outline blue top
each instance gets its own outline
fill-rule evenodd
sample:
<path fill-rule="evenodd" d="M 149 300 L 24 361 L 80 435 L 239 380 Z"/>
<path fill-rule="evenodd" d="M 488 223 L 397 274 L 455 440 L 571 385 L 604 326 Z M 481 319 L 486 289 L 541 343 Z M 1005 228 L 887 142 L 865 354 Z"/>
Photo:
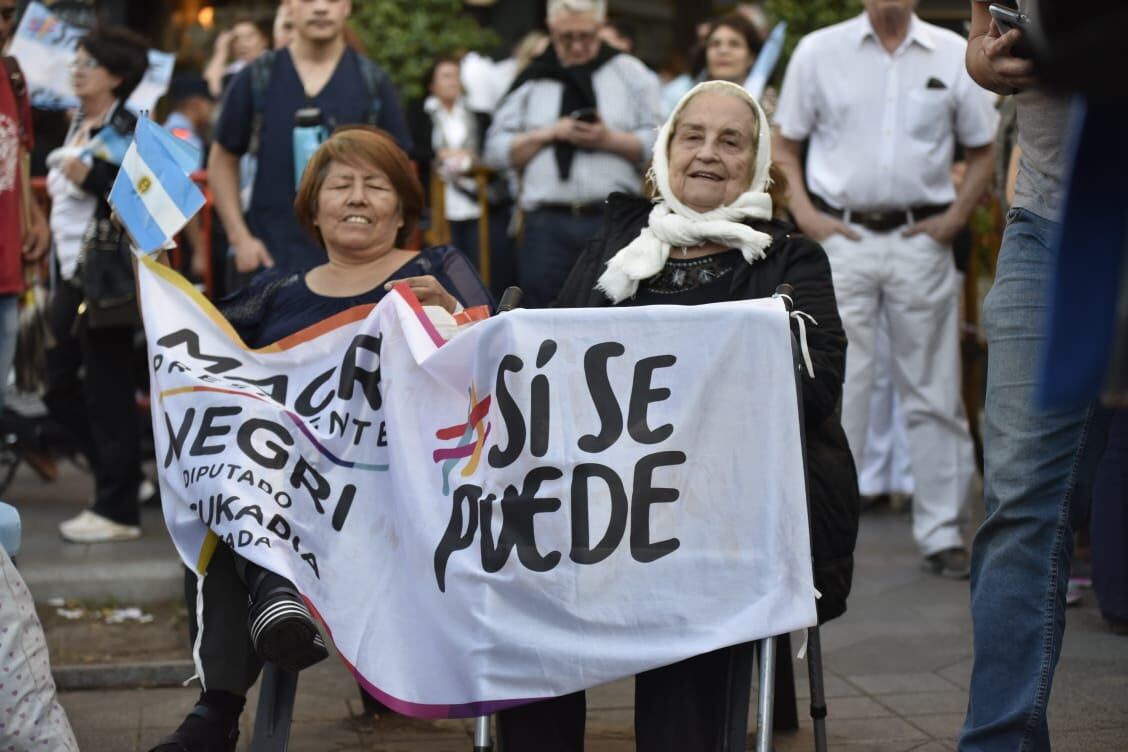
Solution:
<path fill-rule="evenodd" d="M 305 280 L 306 270 L 265 269 L 254 277 L 250 285 L 222 300 L 218 306 L 250 348 L 261 348 L 332 316 L 357 306 L 377 303 L 385 296 L 384 283 L 413 276 L 433 275 L 443 287 L 465 307 L 492 305 L 492 299 L 468 259 L 453 246 L 439 246 L 423 250 L 374 288 L 358 295 L 339 297 L 324 296 L 310 290 Z"/>
<path fill-rule="evenodd" d="M 355 51 L 346 49 L 328 82 L 314 97 L 307 96 L 288 49 L 280 49 L 275 54 L 265 98 L 256 174 L 251 202 L 245 218 L 250 232 L 264 243 L 278 266 L 292 269 L 313 267 L 326 261 L 325 251 L 298 225 L 293 208 L 295 196 L 292 134 L 296 111 L 313 106 L 321 110 L 323 123 L 331 130 L 340 125 L 365 123 L 371 101 Z M 251 67 L 247 66 L 235 76 L 227 90 L 213 139 L 236 156 L 246 153 L 250 145 L 254 108 L 251 81 Z M 381 105 L 379 126 L 391 134 L 403 149 L 410 151 L 411 140 L 394 86 L 387 80 L 379 94 Z"/>

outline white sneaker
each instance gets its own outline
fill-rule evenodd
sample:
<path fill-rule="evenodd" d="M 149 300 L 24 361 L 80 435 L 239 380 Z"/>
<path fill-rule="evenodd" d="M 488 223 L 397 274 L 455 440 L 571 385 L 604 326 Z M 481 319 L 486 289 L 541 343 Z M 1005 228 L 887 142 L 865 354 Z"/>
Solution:
<path fill-rule="evenodd" d="M 139 526 L 124 525 L 87 510 L 77 516 L 64 522 L 59 525 L 59 530 L 63 539 L 69 542 L 82 543 L 92 543 L 131 540 L 139 538 L 142 534 Z"/>

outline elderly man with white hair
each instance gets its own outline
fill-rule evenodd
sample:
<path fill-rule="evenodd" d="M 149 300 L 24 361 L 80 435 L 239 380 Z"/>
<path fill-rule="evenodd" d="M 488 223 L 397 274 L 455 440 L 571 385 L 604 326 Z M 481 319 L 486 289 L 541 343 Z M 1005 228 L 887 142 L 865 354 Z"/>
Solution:
<path fill-rule="evenodd" d="M 613 192 L 642 193 L 642 169 L 649 159 L 659 117 L 659 94 L 656 81 L 642 62 L 599 42 L 599 31 L 606 18 L 606 0 L 549 0 L 546 13 L 551 45 L 522 72 L 499 105 L 485 143 L 484 160 L 496 169 L 512 168 L 524 174 L 520 204 L 525 213 L 524 236 L 518 257 L 518 274 L 526 307 L 544 307 L 554 300 L 586 241 L 601 229 L 605 197 Z"/>

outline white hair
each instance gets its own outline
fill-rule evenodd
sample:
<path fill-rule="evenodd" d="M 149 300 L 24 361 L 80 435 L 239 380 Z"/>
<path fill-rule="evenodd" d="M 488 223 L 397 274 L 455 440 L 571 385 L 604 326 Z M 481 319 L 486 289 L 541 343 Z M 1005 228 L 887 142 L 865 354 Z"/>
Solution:
<path fill-rule="evenodd" d="M 601 23 L 606 20 L 607 5 L 606 0 L 548 0 L 546 18 L 551 21 L 555 17 L 563 13 L 590 13 L 594 16 L 596 21 Z"/>

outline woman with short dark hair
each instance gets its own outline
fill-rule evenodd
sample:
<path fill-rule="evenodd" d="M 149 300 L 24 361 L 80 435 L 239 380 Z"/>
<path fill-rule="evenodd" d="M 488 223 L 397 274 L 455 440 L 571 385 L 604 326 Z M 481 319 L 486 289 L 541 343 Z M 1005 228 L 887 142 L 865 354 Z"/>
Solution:
<path fill-rule="evenodd" d="M 126 28 L 94 29 L 79 40 L 71 66 L 73 88 L 80 104 L 63 147 L 49 156 L 48 191 L 52 200 L 50 222 L 60 279 L 51 302 L 50 321 L 55 344 L 47 350 L 45 403 L 54 422 L 88 461 L 94 474 L 95 490 L 92 508 L 60 524 L 60 533 L 66 541 L 86 543 L 134 539 L 140 536 L 140 514 L 137 496 L 141 475 L 139 423 L 135 403 L 134 334 L 138 321 L 132 295 L 130 262 L 122 231 L 113 224 L 107 198 L 137 119 L 123 104 L 141 80 L 148 66 L 147 42 Z M 120 295 L 107 292 L 104 282 L 110 277 L 121 282 L 122 304 L 113 306 L 102 304 Z"/>
<path fill-rule="evenodd" d="M 762 40 L 754 24 L 743 13 L 733 12 L 711 21 L 696 67 L 701 73 L 701 80 L 723 80 L 738 84 L 744 83 L 762 48 Z"/>

